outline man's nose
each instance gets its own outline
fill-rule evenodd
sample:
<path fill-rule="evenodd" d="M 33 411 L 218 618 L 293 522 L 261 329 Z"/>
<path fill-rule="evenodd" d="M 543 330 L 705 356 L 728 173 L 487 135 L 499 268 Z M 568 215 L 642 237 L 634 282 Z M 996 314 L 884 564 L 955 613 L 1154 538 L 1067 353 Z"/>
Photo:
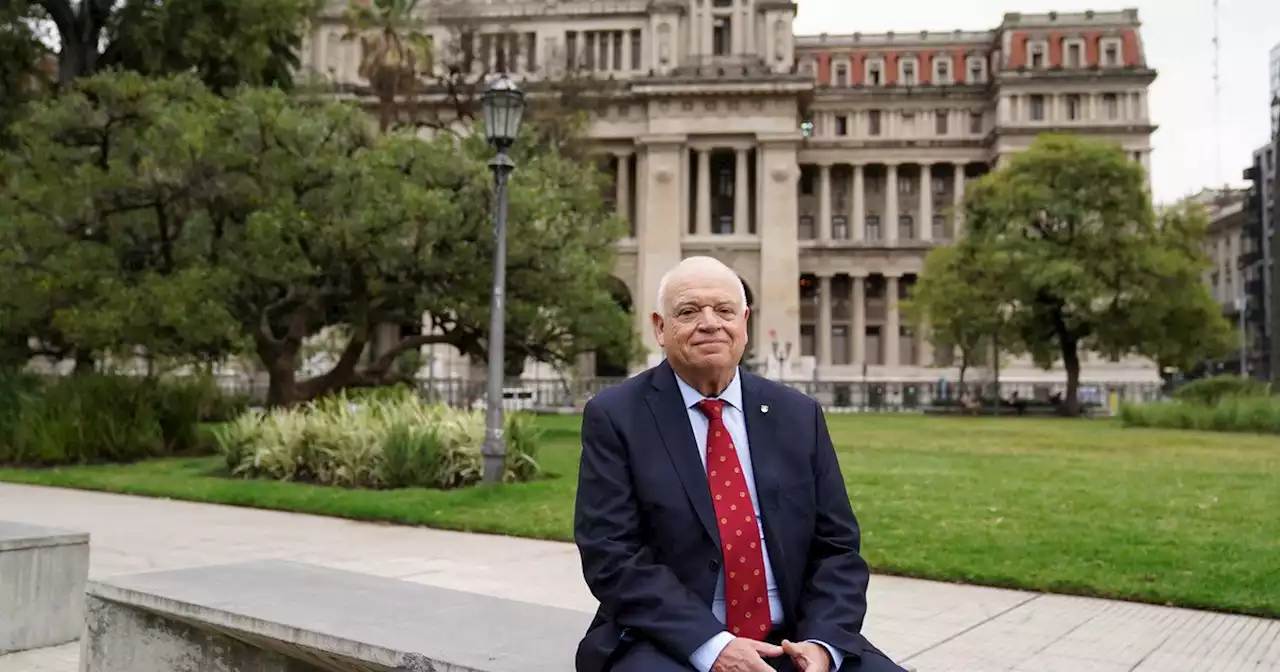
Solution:
<path fill-rule="evenodd" d="M 720 322 L 712 308 L 706 307 L 700 313 L 700 317 L 698 327 L 703 330 L 712 331 L 716 330 L 720 328 Z"/>

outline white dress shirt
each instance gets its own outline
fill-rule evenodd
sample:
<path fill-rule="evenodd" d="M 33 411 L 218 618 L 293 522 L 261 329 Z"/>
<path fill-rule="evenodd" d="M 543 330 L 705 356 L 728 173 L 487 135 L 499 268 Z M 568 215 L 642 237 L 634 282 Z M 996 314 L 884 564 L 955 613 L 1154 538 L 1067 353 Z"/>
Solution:
<path fill-rule="evenodd" d="M 722 419 L 732 439 L 753 506 L 761 541 L 770 612 L 774 625 L 779 625 L 783 616 L 783 610 L 763 533 L 763 523 L 753 470 L 744 412 L 740 374 L 735 371 L 735 376 L 725 390 L 716 398 L 725 403 L 722 413 Z M 704 469 L 706 468 L 708 419 L 697 406 L 705 397 L 677 375 L 676 379 L 683 398 Z M 731 633 L 725 631 L 716 635 L 694 652 L 688 662 L 700 672 L 708 672 L 725 647 L 736 638 Z M 713 613 L 721 623 L 725 622 L 724 586 L 725 580 L 723 569 L 719 577 L 712 606 Z M 826 643 L 813 640 L 828 650 L 833 660 L 832 670 L 838 670 L 844 655 Z"/>

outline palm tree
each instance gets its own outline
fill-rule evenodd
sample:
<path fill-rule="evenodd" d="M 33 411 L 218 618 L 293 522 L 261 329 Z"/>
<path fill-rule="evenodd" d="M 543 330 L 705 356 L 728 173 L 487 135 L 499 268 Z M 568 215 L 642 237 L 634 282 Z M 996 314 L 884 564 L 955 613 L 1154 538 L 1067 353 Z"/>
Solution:
<path fill-rule="evenodd" d="M 422 0 L 349 0 L 346 16 L 347 29 L 343 40 L 359 39 L 362 51 L 358 74 L 369 82 L 379 104 L 379 131 L 386 132 L 396 120 L 398 99 L 403 95 L 411 95 L 417 91 L 423 75 L 431 71 L 433 47 L 431 37 L 422 30 L 426 22 L 416 13 Z"/>

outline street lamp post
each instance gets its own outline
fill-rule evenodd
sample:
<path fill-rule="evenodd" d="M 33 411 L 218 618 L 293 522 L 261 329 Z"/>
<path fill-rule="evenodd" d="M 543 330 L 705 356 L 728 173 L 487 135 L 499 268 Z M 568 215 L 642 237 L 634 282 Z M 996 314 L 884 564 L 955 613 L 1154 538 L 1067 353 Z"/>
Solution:
<path fill-rule="evenodd" d="M 483 449 L 483 483 L 501 483 L 505 472 L 505 446 L 503 408 L 505 305 L 506 236 L 508 208 L 507 187 L 508 178 L 516 166 L 507 152 L 517 140 L 524 109 L 524 95 L 506 74 L 502 74 L 490 83 L 482 97 L 484 128 L 487 142 L 497 151 L 490 163 L 494 176 L 494 209 L 493 218 L 495 245 L 493 263 L 491 295 L 491 322 L 488 343 L 488 365 L 485 434 Z"/>
<path fill-rule="evenodd" d="M 779 380 L 785 380 L 786 374 L 786 363 L 789 359 L 791 355 L 793 344 L 789 341 L 785 343 L 785 346 L 781 347 L 777 339 L 776 330 L 770 330 L 771 348 L 774 358 L 779 364 Z"/>

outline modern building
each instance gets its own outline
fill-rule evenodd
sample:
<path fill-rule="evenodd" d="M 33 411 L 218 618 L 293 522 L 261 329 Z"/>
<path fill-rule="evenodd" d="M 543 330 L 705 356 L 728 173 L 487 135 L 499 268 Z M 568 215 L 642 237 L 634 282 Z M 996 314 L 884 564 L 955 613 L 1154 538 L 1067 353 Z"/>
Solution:
<path fill-rule="evenodd" d="M 1269 62 L 1270 84 L 1269 88 L 1271 100 L 1271 133 L 1273 137 L 1280 135 L 1280 42 L 1270 50 Z"/>
<path fill-rule="evenodd" d="M 1146 63 L 1137 11 L 1007 14 L 999 26 L 976 31 L 794 35 L 797 3 L 780 0 L 544 0 L 536 2 L 423 3 L 436 50 L 459 46 L 476 71 L 500 64 L 529 83 L 569 71 L 595 73 L 611 96 L 589 133 L 616 177 L 616 205 L 632 228 L 618 244 L 617 276 L 653 359 L 660 357 L 649 323 L 661 275 L 683 257 L 702 254 L 718 257 L 740 273 L 752 308 L 750 336 L 755 358 L 769 375 L 802 380 L 932 382 L 957 376 L 950 357 L 921 343 L 898 312 L 932 247 L 953 241 L 964 229 L 954 210 L 969 184 L 1047 131 L 1068 131 L 1119 144 L 1133 160 L 1150 167 L 1152 124 L 1147 91 L 1157 73 Z M 311 68 L 371 101 L 359 76 L 359 43 L 340 40 L 345 28 L 337 17 L 320 24 L 303 50 Z M 1082 371 L 1085 383 L 1146 383 L 1160 380 L 1153 363 L 1089 355 Z M 1025 359 L 1002 363 L 1004 381 L 1048 384 L 1065 380 L 1061 371 L 1042 372 Z M 623 373 L 625 368 L 596 361 L 596 375 Z"/>
<path fill-rule="evenodd" d="M 1277 222 L 1280 218 L 1277 204 L 1280 200 L 1280 172 L 1277 168 L 1277 161 L 1280 157 L 1280 145 L 1273 134 L 1272 142 L 1254 151 L 1252 164 L 1244 172 L 1244 178 L 1249 184 L 1246 204 L 1247 218 L 1243 231 L 1243 255 L 1240 260 L 1241 273 L 1245 282 L 1243 293 L 1247 300 L 1247 320 L 1256 334 L 1257 340 L 1250 345 L 1257 348 L 1256 362 L 1251 370 L 1256 377 L 1275 381 L 1280 374 L 1280 350 L 1277 346 L 1277 340 L 1280 336 L 1280 298 L 1276 291 L 1280 283 L 1280 266 L 1275 262 L 1280 253 L 1280 236 L 1276 235 Z"/>
<path fill-rule="evenodd" d="M 1212 363 L 1197 374 L 1238 374 L 1242 367 L 1252 375 L 1258 375 L 1267 365 L 1263 323 L 1259 309 L 1262 304 L 1261 287 L 1255 279 L 1260 252 L 1250 234 L 1255 213 L 1251 208 L 1255 195 L 1254 189 L 1224 189 L 1205 189 L 1189 199 L 1205 208 L 1209 221 L 1205 246 L 1213 265 L 1204 275 L 1204 280 L 1216 301 L 1221 305 L 1223 313 L 1237 330 L 1244 360 L 1237 354 Z"/>

